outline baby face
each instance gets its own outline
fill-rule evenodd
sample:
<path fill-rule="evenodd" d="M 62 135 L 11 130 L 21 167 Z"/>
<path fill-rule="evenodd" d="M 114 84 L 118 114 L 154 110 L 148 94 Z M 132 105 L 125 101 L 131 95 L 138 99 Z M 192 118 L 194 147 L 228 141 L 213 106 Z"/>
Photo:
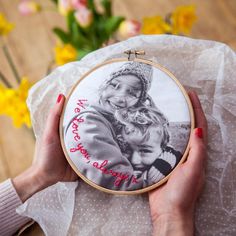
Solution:
<path fill-rule="evenodd" d="M 141 94 L 141 85 L 140 81 L 136 76 L 130 75 L 123 75 L 125 76 L 120 76 L 115 78 L 110 81 L 106 88 L 102 91 L 101 96 L 101 102 L 105 109 L 112 112 L 119 109 L 132 107 L 133 106 L 138 102 Z"/>
<path fill-rule="evenodd" d="M 130 143 L 133 152 L 129 161 L 130 161 L 135 171 L 136 170 L 145 171 L 151 165 L 152 165 L 161 153 L 162 151 L 161 147 L 162 135 L 160 130 L 158 127 L 151 128 L 153 129 L 149 131 L 149 133 L 148 138 L 144 139 L 140 142 L 139 143 L 135 142 Z"/>

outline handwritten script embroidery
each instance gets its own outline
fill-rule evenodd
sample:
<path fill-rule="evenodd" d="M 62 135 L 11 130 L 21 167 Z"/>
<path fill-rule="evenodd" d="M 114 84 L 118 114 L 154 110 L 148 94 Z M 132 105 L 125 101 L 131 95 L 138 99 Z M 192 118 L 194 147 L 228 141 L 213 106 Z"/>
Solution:
<path fill-rule="evenodd" d="M 126 182 L 129 178 L 129 175 L 128 174 L 124 174 L 121 172 L 117 172 L 111 169 L 110 170 L 104 167 L 108 164 L 108 160 L 104 160 L 99 166 L 99 163 L 97 162 L 93 162 L 93 167 L 94 167 L 99 170 L 103 172 L 103 173 L 107 175 L 111 175 L 116 178 L 115 182 L 114 183 L 115 186 L 119 186 L 122 180 L 126 180 Z"/>
<path fill-rule="evenodd" d="M 78 131 L 79 123 L 85 122 L 83 121 L 85 120 L 81 117 L 79 118 L 74 118 L 72 122 L 72 132 L 74 135 L 74 139 L 75 141 L 79 141 L 80 139 L 80 137 Z"/>
<path fill-rule="evenodd" d="M 81 142 L 76 145 L 76 147 L 70 148 L 70 152 L 80 152 L 85 159 L 87 160 L 87 164 L 89 164 L 94 168 L 100 171 L 104 174 L 106 175 L 110 175 L 115 178 L 114 184 L 115 186 L 119 186 L 120 185 L 122 181 L 127 181 L 130 179 L 132 184 L 133 183 L 138 183 L 138 182 L 135 176 L 129 176 L 129 174 L 127 174 L 109 169 L 105 167 L 108 163 L 108 160 L 104 160 L 100 165 L 97 161 L 91 162 L 90 161 L 90 155 L 86 148 L 85 149 L 83 145 Z M 79 129 L 79 124 L 84 122 L 85 121 L 83 117 L 81 116 L 79 117 L 75 117 L 72 122 L 72 129 L 73 139 L 77 142 L 81 141 L 80 140 Z M 85 104 L 85 103 L 88 99 L 78 99 L 74 111 L 76 114 L 80 115 L 80 112 L 84 109 L 86 109 Z"/>
<path fill-rule="evenodd" d="M 71 147 L 70 152 L 74 152 L 79 151 L 84 157 L 85 158 L 88 160 L 90 159 L 90 156 L 87 150 L 83 147 L 82 143 L 79 143 L 76 148 L 72 148 Z"/>

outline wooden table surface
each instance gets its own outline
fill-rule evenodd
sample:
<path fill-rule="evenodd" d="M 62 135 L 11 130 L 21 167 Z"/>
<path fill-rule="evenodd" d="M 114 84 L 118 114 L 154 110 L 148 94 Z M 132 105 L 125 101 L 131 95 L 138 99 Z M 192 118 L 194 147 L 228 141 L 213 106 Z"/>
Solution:
<path fill-rule="evenodd" d="M 37 82 L 45 76 L 48 66 L 53 58 L 53 47 L 55 44 L 55 38 L 51 30 L 55 26 L 65 27 L 64 19 L 56 12 L 50 11 L 27 17 L 23 17 L 18 13 L 17 8 L 18 0 L 14 0 L 8 1 L 0 0 L 0 12 L 4 13 L 8 20 L 15 23 L 15 28 L 8 38 L 7 43 L 15 63 L 21 75 L 27 75 L 31 82 Z M 227 44 L 236 50 L 236 0 L 189 0 L 167 0 L 163 1 L 159 0 L 114 0 L 113 8 L 115 14 L 124 16 L 140 20 L 145 16 L 160 15 L 164 16 L 180 5 L 185 5 L 194 4 L 196 7 L 198 19 L 194 26 L 190 37 L 200 39 L 216 40 Z M 6 117 L 0 117 L 0 181 L 15 176 L 27 168 L 30 164 L 33 157 L 35 141 L 30 130 L 24 127 L 19 129 L 14 128 L 10 119 Z M 1 50 L 0 53 L 0 71 L 16 86 L 13 75 Z M 49 0 L 39 0 L 38 2 L 49 7 L 53 6 Z M 38 233 L 33 235 L 39 235 Z"/>

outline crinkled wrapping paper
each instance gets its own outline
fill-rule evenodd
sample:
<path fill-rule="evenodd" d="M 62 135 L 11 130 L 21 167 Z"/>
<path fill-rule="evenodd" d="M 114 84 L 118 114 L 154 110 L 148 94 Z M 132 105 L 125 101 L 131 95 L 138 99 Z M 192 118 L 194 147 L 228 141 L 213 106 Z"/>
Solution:
<path fill-rule="evenodd" d="M 67 94 L 79 78 L 90 69 L 100 63 L 111 58 L 124 57 L 123 52 L 128 49 L 142 49 L 146 51 L 146 55 L 141 57 L 158 62 L 171 71 L 187 89 L 194 89 L 198 94 L 207 117 L 209 129 L 208 148 L 208 158 L 206 174 L 206 182 L 204 190 L 197 205 L 195 221 L 196 235 L 214 236 L 219 235 L 230 236 L 236 235 L 236 161 L 235 149 L 236 143 L 236 124 L 235 120 L 236 112 L 236 78 L 235 74 L 236 64 L 235 52 L 224 44 L 212 41 L 198 40 L 182 37 L 166 35 L 160 36 L 140 36 L 103 48 L 88 55 L 80 61 L 71 63 L 58 68 L 32 88 L 29 95 L 28 103 L 31 113 L 34 130 L 37 138 L 41 136 L 50 109 L 54 104 L 59 93 Z M 75 195 L 69 194 L 67 198 L 62 197 L 59 201 L 53 201 L 54 198 L 58 199 L 59 194 L 64 194 L 65 186 L 73 192 L 75 187 L 68 184 L 63 187 L 59 184 L 44 190 L 43 194 L 39 193 L 27 201 L 21 208 L 21 213 L 37 220 L 47 235 L 114 235 L 151 235 L 152 229 L 149 210 L 148 199 L 146 194 L 134 196 L 119 196 L 107 194 L 93 188 L 80 180 L 78 186 L 75 191 Z M 55 226 L 65 229 L 58 234 L 54 231 Z M 35 210 L 37 201 L 41 204 L 41 209 Z M 58 212 L 54 209 L 58 209 L 64 212 L 58 219 Z M 57 196 L 51 193 L 57 189 Z M 72 214 L 71 208 L 75 209 Z"/>

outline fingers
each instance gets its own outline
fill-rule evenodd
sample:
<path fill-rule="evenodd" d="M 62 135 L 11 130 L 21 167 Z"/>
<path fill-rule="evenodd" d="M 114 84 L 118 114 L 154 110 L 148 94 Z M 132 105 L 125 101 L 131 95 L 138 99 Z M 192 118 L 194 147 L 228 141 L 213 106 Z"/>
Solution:
<path fill-rule="evenodd" d="M 195 120 L 195 127 L 199 127 L 202 128 L 203 134 L 203 139 L 206 144 L 207 138 L 207 123 L 205 115 L 202 108 L 201 104 L 197 95 L 196 92 L 192 91 L 189 92 L 189 97 L 191 101 L 193 107 Z"/>
<path fill-rule="evenodd" d="M 62 94 L 60 94 L 57 99 L 56 103 L 52 109 L 51 110 L 48 117 L 46 125 L 45 134 L 43 135 L 47 136 L 43 138 L 47 139 L 48 137 L 49 139 L 53 138 L 54 140 L 55 138 L 58 139 L 59 137 L 59 124 L 61 115 L 63 108 L 63 107 L 65 100 L 65 96 Z"/>

